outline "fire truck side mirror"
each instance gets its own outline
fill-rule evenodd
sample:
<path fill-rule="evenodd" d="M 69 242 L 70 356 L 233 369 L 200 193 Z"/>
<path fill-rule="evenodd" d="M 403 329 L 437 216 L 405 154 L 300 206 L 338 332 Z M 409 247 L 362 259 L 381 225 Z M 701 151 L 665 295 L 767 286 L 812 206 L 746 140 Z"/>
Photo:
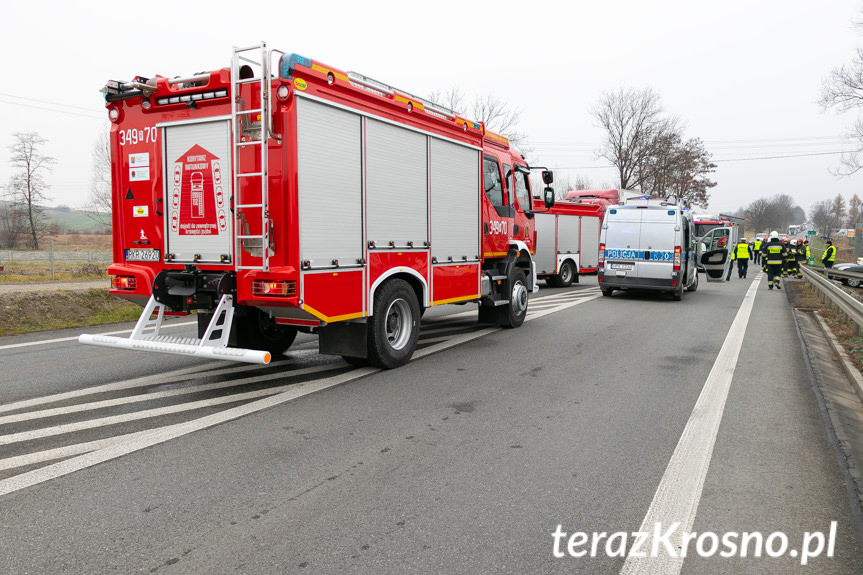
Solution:
<path fill-rule="evenodd" d="M 554 180 L 553 175 L 553 171 L 549 170 L 543 170 L 541 173 L 542 179 L 544 184 L 548 185 L 552 184 Z"/>
<path fill-rule="evenodd" d="M 553 207 L 555 203 L 555 193 L 553 187 L 547 186 L 544 190 L 543 198 L 546 209 L 549 209 Z"/>

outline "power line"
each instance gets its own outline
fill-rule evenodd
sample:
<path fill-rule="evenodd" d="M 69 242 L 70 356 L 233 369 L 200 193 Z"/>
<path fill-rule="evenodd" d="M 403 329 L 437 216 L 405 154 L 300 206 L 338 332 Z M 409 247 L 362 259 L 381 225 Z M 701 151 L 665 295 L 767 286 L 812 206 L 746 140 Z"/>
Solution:
<path fill-rule="evenodd" d="M 31 98 L 26 97 L 18 96 L 11 94 L 0 93 L 0 97 L 12 98 L 48 104 L 56 106 L 65 107 L 83 110 L 93 112 L 97 112 L 101 110 L 89 107 L 85 107 L 75 106 L 67 104 Z"/>
<path fill-rule="evenodd" d="M 715 163 L 720 163 L 744 161 L 769 160 L 778 159 L 807 157 L 829 155 L 839 155 L 854 152 L 852 151 L 835 151 L 831 152 L 821 152 L 801 154 L 778 155 L 774 156 L 766 156 L 747 158 L 739 158 L 719 159 L 711 160 Z M 610 164 L 603 166 L 576 166 L 572 167 L 566 166 L 557 167 L 556 169 L 565 170 L 580 170 L 617 168 Z"/>
<path fill-rule="evenodd" d="M 21 103 L 5 101 L 6 100 L 0 100 L 0 103 L 24 107 L 58 113 L 83 117 L 95 119 L 106 120 L 105 116 L 100 116 L 84 114 L 79 113 L 36 106 Z"/>
<path fill-rule="evenodd" d="M 803 154 L 782 155 L 772 156 L 747 158 L 721 159 L 711 160 L 716 163 L 731 162 L 743 161 L 764 160 L 781 159 L 790 158 L 807 157 L 829 155 L 839 155 L 854 152 L 852 151 L 836 151 L 832 152 L 811 153 Z"/>

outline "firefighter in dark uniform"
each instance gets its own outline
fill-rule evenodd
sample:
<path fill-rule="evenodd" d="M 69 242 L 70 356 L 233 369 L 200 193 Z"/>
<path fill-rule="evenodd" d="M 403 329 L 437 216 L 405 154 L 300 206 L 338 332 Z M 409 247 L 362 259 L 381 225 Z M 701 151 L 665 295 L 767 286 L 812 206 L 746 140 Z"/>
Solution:
<path fill-rule="evenodd" d="M 767 271 L 768 287 L 772 290 L 774 286 L 778 289 L 781 289 L 781 278 L 785 260 L 786 252 L 784 245 L 780 240 L 776 231 L 772 231 L 768 242 L 766 242 L 766 250 L 765 260 Z"/>
<path fill-rule="evenodd" d="M 796 276 L 799 280 L 803 278 L 802 268 L 805 266 L 808 261 L 807 247 L 804 245 L 804 241 L 801 237 L 797 242 L 795 250 L 796 262 Z"/>
<path fill-rule="evenodd" d="M 782 243 L 785 249 L 785 258 L 782 275 L 786 277 L 793 274 L 793 269 L 796 264 L 796 257 L 793 249 L 788 238 L 785 238 Z"/>
<path fill-rule="evenodd" d="M 766 236 L 763 240 L 761 244 L 761 259 L 762 271 L 767 274 L 767 249 L 770 237 Z"/>

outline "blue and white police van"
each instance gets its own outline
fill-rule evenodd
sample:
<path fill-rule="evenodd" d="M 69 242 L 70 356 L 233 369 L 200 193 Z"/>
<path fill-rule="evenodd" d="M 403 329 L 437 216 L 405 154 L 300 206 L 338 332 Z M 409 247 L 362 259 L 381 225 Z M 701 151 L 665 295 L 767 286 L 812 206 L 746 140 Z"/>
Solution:
<path fill-rule="evenodd" d="M 733 246 L 733 230 L 729 228 L 716 228 L 703 238 L 696 238 L 693 230 L 693 219 L 688 207 L 673 198 L 631 200 L 624 205 L 610 205 L 606 207 L 600 234 L 598 282 L 603 295 L 611 296 L 615 290 L 652 290 L 670 293 L 675 300 L 681 300 L 685 291 L 695 291 L 698 286 L 698 268 L 704 269 L 707 281 L 725 281 L 731 264 L 729 247 Z"/>

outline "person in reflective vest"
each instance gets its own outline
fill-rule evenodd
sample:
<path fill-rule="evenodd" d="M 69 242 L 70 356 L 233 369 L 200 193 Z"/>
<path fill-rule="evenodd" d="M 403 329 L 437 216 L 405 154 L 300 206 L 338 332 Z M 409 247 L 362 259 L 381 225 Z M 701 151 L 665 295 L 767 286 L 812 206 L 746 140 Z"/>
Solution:
<path fill-rule="evenodd" d="M 813 266 L 810 248 L 810 244 L 809 240 L 805 240 L 804 242 L 805 250 L 805 257 L 808 264 L 811 268 Z"/>
<path fill-rule="evenodd" d="M 760 237 L 756 237 L 753 241 L 753 263 L 757 265 L 760 263 L 761 255 L 761 251 L 762 241 Z"/>
<path fill-rule="evenodd" d="M 826 248 L 822 257 L 822 264 L 827 268 L 832 268 L 835 261 L 836 249 L 830 240 L 826 241 L 827 248 Z"/>
<path fill-rule="evenodd" d="M 778 289 L 781 289 L 781 277 L 785 259 L 786 253 L 785 247 L 779 239 L 777 232 L 772 231 L 769 240 L 766 244 L 766 253 L 765 260 L 767 271 L 768 287 L 772 290 L 774 286 Z"/>
<path fill-rule="evenodd" d="M 752 252 L 745 238 L 742 238 L 732 251 L 732 259 L 737 260 L 738 277 L 742 279 L 746 277 L 748 269 L 748 263 L 752 256 Z"/>

